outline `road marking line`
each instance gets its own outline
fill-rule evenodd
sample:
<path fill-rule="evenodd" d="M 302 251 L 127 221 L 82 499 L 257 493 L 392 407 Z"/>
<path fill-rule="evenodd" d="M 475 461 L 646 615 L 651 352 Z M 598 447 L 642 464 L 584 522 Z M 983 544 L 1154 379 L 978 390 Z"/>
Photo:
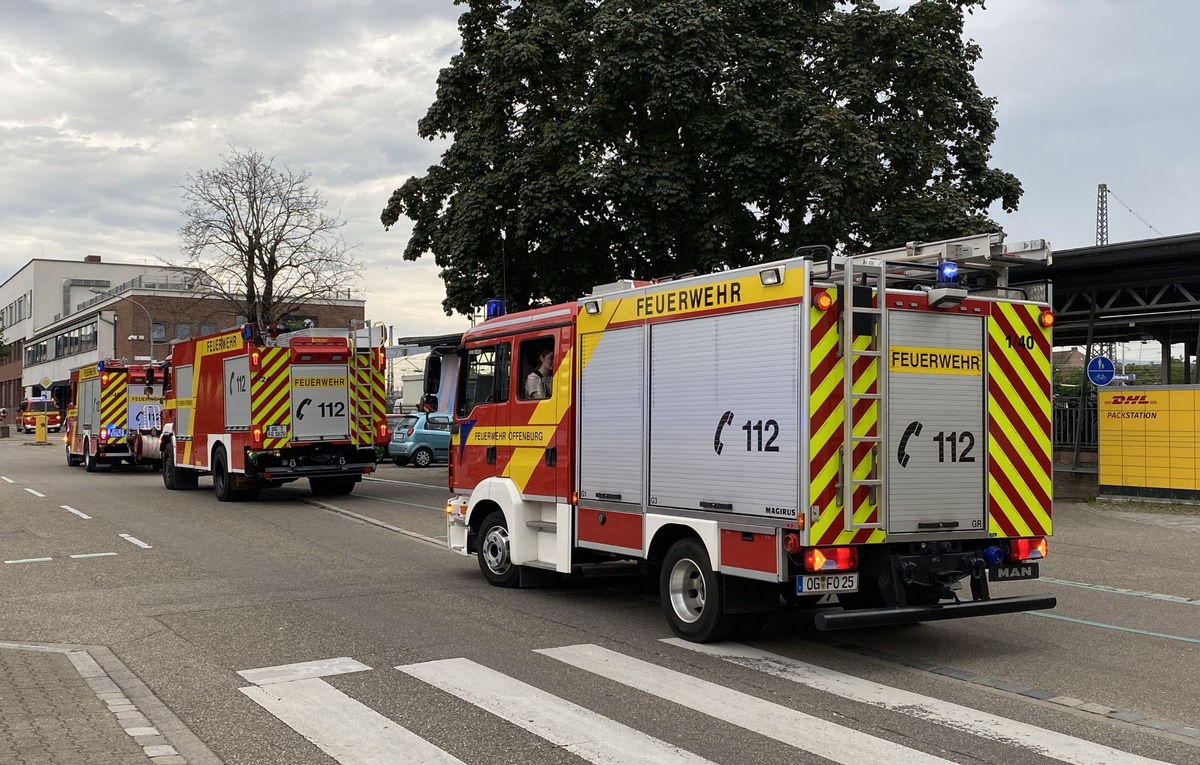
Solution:
<path fill-rule="evenodd" d="M 119 554 L 115 552 L 104 552 L 100 553 L 76 554 L 68 556 L 73 559 L 105 557 L 116 556 Z"/>
<path fill-rule="evenodd" d="M 443 549 L 447 546 L 445 537 L 437 538 L 428 536 L 396 526 L 375 518 L 357 513 L 328 503 L 306 498 L 297 498 L 296 501 L 314 506 L 364 523 L 382 528 L 410 537 Z"/>
<path fill-rule="evenodd" d="M 348 696 L 318 677 L 240 688 L 243 693 L 337 761 L 341 765 L 387 765 L 391 763 L 404 763 L 408 765 L 465 765 L 461 761 L 396 723 Z"/>
<path fill-rule="evenodd" d="M 388 479 L 372 477 L 366 477 L 366 481 L 386 483 L 415 487 L 433 490 L 450 492 L 444 484 L 433 485 L 416 482 L 404 481 L 393 479 Z"/>
<path fill-rule="evenodd" d="M 24 490 L 29 493 L 35 496 L 41 498 L 45 498 L 43 497 L 47 496 L 31 488 L 25 488 Z"/>
<path fill-rule="evenodd" d="M 152 549 L 152 546 L 128 534 L 123 533 L 118 536 L 144 549 Z"/>
<path fill-rule="evenodd" d="M 62 505 L 61 508 L 66 510 L 84 519 L 90 519 L 92 517 L 72 507 L 66 505 Z"/>
<path fill-rule="evenodd" d="M 252 669 L 237 672 L 245 679 L 257 685 L 263 685 L 356 672 L 367 671 L 372 668 L 349 657 L 338 657 L 329 659 Z"/>
<path fill-rule="evenodd" d="M 1100 585 L 1090 584 L 1044 577 L 1040 577 L 1039 580 L 1050 584 L 1087 589 L 1113 594 L 1144 598 L 1154 600 L 1200 606 L 1200 599 L 1182 597 L 1149 592 L 1139 591 Z"/>
<path fill-rule="evenodd" d="M 624 765 L 628 764 L 659 765 L 691 763 L 711 763 L 707 760 L 604 716 L 464 658 L 460 658 L 395 667 L 400 671 L 417 678 L 528 731 L 573 754 L 597 765 Z"/>
<path fill-rule="evenodd" d="M 14 484 L 15 482 L 11 479 L 7 477 L 3 476 L 0 476 L 0 480 L 1 479 L 10 484 Z"/>
<path fill-rule="evenodd" d="M 1046 757 L 1077 765 L 1113 765 L 1162 763 L 1099 744 L 945 701 L 881 684 L 736 643 L 701 645 L 672 638 L 663 642 L 801 684 L 846 699 L 902 713 L 964 732 L 988 740 L 1024 748 Z"/>
<path fill-rule="evenodd" d="M 4 563 L 9 564 L 17 564 L 49 561 L 54 560 L 50 557 L 41 557 L 37 558 L 24 559 L 10 560 L 5 560 Z"/>
<path fill-rule="evenodd" d="M 1200 644 L 1200 639 L 1161 633 L 1074 618 L 1061 615 L 1030 611 L 1029 614 L 1046 618 L 1050 618 L 1073 623 L 1135 634 L 1160 638 L 1184 642 Z"/>
<path fill-rule="evenodd" d="M 444 511 L 444 505 L 438 506 L 428 506 L 405 501 L 371 495 L 367 495 L 360 492 L 355 495 L 358 497 L 408 506 L 420 509 L 439 511 Z"/>
<path fill-rule="evenodd" d="M 535 651 L 570 665 L 634 688 L 844 765 L 930 765 L 934 763 L 950 765 L 949 761 L 923 751 L 911 748 L 688 675 L 668 669 L 594 645 L 586 644 Z"/>

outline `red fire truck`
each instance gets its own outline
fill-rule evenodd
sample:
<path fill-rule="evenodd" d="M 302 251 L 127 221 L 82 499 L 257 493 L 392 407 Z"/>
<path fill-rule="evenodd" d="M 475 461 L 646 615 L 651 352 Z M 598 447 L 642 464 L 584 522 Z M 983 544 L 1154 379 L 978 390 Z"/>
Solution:
<path fill-rule="evenodd" d="M 66 433 L 64 437 L 67 464 L 74 467 L 84 463 L 87 472 L 94 472 L 100 464 L 145 464 L 156 470 L 162 467 L 157 446 L 161 425 L 163 363 L 130 365 L 123 360 L 110 359 L 72 369 L 69 376 L 69 404 L 65 421 Z"/>
<path fill-rule="evenodd" d="M 448 546 L 463 555 L 476 554 L 482 574 L 495 586 L 535 585 L 587 563 L 634 559 L 658 574 L 662 606 L 672 630 L 685 639 L 706 641 L 754 633 L 783 598 L 809 607 L 837 601 L 841 608 L 814 612 L 820 629 L 903 623 L 1052 608 L 1056 599 L 1046 594 L 992 598 L 991 584 L 1038 577 L 1051 529 L 1050 299 L 1008 287 L 1009 267 L 1051 261 L 1044 240 L 1007 244 L 995 233 L 853 257 L 806 257 L 678 280 L 612 285 L 572 303 L 490 318 L 466 332 L 459 347 L 432 354 L 426 369 L 426 407 L 439 405 L 454 414 L 447 513 Z M 535 369 L 550 351 L 551 373 Z"/>
<path fill-rule="evenodd" d="M 348 329 L 310 329 L 260 338 L 251 323 L 233 330 L 173 343 L 169 362 L 161 449 L 164 485 L 169 489 L 194 488 L 200 475 L 210 474 L 219 501 L 254 499 L 261 489 L 307 477 L 314 494 L 349 494 L 362 477 L 375 469 L 377 446 L 387 445 L 388 435 L 385 407 L 383 326 L 370 324 Z"/>

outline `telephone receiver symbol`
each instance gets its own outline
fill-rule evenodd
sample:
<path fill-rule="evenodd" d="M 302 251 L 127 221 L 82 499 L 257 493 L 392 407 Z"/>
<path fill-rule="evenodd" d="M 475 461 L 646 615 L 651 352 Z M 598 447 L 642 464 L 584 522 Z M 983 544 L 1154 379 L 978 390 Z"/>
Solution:
<path fill-rule="evenodd" d="M 296 415 L 298 420 L 302 420 L 304 416 L 303 412 L 306 406 L 312 403 L 312 398 L 306 398 L 302 400 L 302 401 L 298 407 L 297 406 Z"/>
<path fill-rule="evenodd" d="M 908 441 L 912 437 L 921 435 L 922 425 L 919 421 L 913 421 L 907 427 L 900 440 L 898 450 L 898 460 L 901 467 L 906 468 L 910 458 L 907 452 Z"/>
<path fill-rule="evenodd" d="M 717 455 L 721 455 L 723 448 L 723 444 L 721 440 L 721 436 L 723 429 L 726 425 L 732 424 L 734 419 L 734 414 L 730 411 L 726 411 L 720 418 L 714 437 L 714 449 Z"/>

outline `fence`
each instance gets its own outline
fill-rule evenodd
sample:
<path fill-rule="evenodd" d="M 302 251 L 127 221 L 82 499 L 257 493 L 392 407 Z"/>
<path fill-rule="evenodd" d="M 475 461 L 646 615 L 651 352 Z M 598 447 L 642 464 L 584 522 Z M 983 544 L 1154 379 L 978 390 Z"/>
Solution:
<path fill-rule="evenodd" d="M 1055 396 L 1053 400 L 1053 445 L 1055 450 L 1074 450 L 1078 434 L 1080 448 L 1086 450 L 1096 450 L 1098 446 L 1098 409 L 1097 400 L 1093 397 L 1088 397 L 1081 403 L 1078 396 Z M 1079 430 L 1081 418 L 1083 427 Z"/>

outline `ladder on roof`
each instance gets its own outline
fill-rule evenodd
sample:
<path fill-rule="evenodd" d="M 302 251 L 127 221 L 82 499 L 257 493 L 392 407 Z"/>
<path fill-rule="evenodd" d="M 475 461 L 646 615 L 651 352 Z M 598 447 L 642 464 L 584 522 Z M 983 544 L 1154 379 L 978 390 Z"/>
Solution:
<path fill-rule="evenodd" d="M 1024 264 L 1049 265 L 1052 261 L 1051 247 L 1042 239 L 1004 244 L 1004 233 L 987 233 L 928 243 L 910 242 L 903 247 L 853 256 L 833 256 L 830 262 L 831 269 L 840 269 L 841 311 L 839 333 L 843 375 L 843 439 L 839 457 L 838 502 L 842 508 L 845 530 L 885 529 L 887 475 L 889 462 L 887 393 L 888 375 L 888 321 L 887 300 L 889 278 L 931 278 L 940 262 L 951 261 L 967 270 L 984 270 L 994 274 L 997 288 L 1008 288 L 1008 271 L 1011 266 Z M 874 391 L 855 386 L 854 371 L 855 361 L 872 358 L 877 366 L 877 382 Z M 868 502 L 876 507 L 875 522 L 858 522 L 855 518 L 855 490 L 865 486 L 869 492 Z M 864 418 L 855 418 L 855 405 L 863 401 L 873 402 L 876 414 L 875 428 L 866 427 Z M 854 301 L 854 287 L 874 286 L 873 300 Z M 865 459 L 855 464 L 856 446 L 870 444 Z M 855 327 L 869 321 L 874 327 L 869 335 L 855 334 Z M 855 347 L 855 338 L 870 337 L 866 348 Z M 856 475 L 855 468 L 865 465 L 865 475 Z"/>

